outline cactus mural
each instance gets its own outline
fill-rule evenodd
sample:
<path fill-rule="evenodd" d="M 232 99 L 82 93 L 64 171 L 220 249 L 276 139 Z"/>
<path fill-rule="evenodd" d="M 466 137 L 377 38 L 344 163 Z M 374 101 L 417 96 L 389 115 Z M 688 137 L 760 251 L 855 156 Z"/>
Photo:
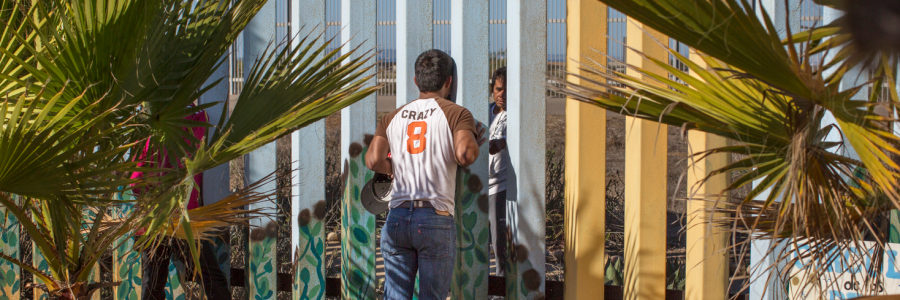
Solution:
<path fill-rule="evenodd" d="M 325 255 L 324 227 L 325 201 L 319 201 L 315 206 L 311 213 L 309 209 L 302 210 L 298 219 L 301 239 L 295 260 L 297 263 L 297 270 L 295 270 L 293 283 L 294 299 L 304 300 L 309 299 L 314 300 L 323 299 L 325 294 L 324 253 Z"/>
<path fill-rule="evenodd" d="M 377 286 L 375 275 L 375 216 L 365 210 L 360 201 L 360 192 L 365 183 L 373 177 L 374 173 L 365 166 L 364 158 L 368 148 L 354 142 L 350 147 L 349 159 L 345 163 L 344 173 L 345 181 L 345 188 L 342 200 L 341 224 L 342 228 L 341 242 L 342 276 L 342 299 L 374 299 Z"/>
<path fill-rule="evenodd" d="M 20 255 L 19 246 L 19 224 L 17 219 L 11 214 L 6 213 L 4 208 L 0 207 L 0 252 L 7 256 L 18 259 Z M 0 260 L 0 299 L 18 300 L 20 296 L 21 283 L 19 278 L 20 268 L 9 261 L 5 260 Z"/>
<path fill-rule="evenodd" d="M 114 263 L 115 280 L 121 281 L 114 294 L 116 300 L 140 300 L 141 282 L 141 264 L 140 253 L 133 250 L 134 242 L 133 238 L 124 237 L 120 239 L 119 246 L 116 248 L 113 259 Z"/>
<path fill-rule="evenodd" d="M 165 289 L 166 300 L 185 300 L 185 292 L 182 283 L 182 271 L 183 267 L 181 264 L 171 260 L 168 269 L 168 280 Z"/>
<path fill-rule="evenodd" d="M 489 266 L 490 254 L 489 250 L 490 240 L 490 233 L 489 220 L 487 216 L 488 210 L 488 195 L 481 193 L 485 184 L 478 176 L 473 174 L 466 168 L 460 168 L 457 172 L 457 181 L 455 215 L 456 219 L 458 252 L 456 258 L 456 264 L 451 286 L 453 299 L 463 299 L 467 300 L 480 299 L 479 295 L 487 295 L 487 280 L 489 273 Z"/>
<path fill-rule="evenodd" d="M 254 300 L 274 300 L 276 296 L 276 291 L 277 285 L 275 264 L 276 260 L 275 255 L 275 242 L 277 234 L 277 225 L 273 222 L 269 222 L 265 228 L 259 227 L 250 232 L 250 250 L 247 270 L 249 285 L 249 293 L 254 296 Z"/>

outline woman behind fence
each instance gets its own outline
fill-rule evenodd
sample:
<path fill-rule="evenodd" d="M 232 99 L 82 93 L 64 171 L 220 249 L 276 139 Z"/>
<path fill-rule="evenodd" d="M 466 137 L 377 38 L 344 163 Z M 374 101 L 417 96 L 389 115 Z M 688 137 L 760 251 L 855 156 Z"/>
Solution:
<path fill-rule="evenodd" d="M 168 279 L 170 261 L 174 258 L 186 266 L 186 274 L 193 274 L 193 260 L 189 258 L 189 248 L 185 241 L 175 238 L 163 237 L 156 247 L 150 247 L 142 253 L 142 299 L 149 300 L 166 300 L 165 287 Z M 219 265 L 213 249 L 214 245 L 208 241 L 201 241 L 199 261 L 202 284 L 208 300 L 231 300 L 231 294 L 225 277 Z M 171 168 L 166 149 L 151 149 L 149 138 L 138 160 L 143 161 L 139 166 L 146 164 Z M 202 182 L 202 173 L 194 176 L 195 185 L 199 188 L 192 191 L 187 206 L 188 210 L 201 206 L 199 190 Z M 201 110 L 184 118 L 193 121 L 207 122 L 208 118 L 205 111 Z M 189 128 L 193 136 L 199 140 L 204 139 L 206 128 L 202 127 Z M 131 178 L 139 178 L 144 176 L 144 172 L 135 172 Z M 135 197 L 139 196 L 140 190 L 134 189 Z M 144 234 L 143 229 L 136 234 L 139 236 Z"/>

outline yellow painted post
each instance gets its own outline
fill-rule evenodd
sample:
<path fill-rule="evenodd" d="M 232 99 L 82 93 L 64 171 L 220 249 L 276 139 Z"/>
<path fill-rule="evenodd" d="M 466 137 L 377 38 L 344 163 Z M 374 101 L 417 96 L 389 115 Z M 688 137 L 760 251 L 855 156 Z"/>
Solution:
<path fill-rule="evenodd" d="M 727 232 L 719 226 L 710 226 L 709 222 L 711 215 L 707 210 L 713 206 L 713 202 L 698 200 L 689 200 L 687 204 L 688 219 L 686 237 L 686 284 L 685 288 L 686 300 L 703 299 L 727 299 L 728 265 L 728 254 L 725 249 L 728 238 Z M 726 175 L 722 174 L 709 178 L 703 185 L 699 184 L 709 173 L 726 165 L 729 161 L 730 156 L 726 154 L 716 154 L 691 163 L 687 176 L 687 185 L 689 189 L 689 197 L 699 199 L 711 200 L 715 199 L 727 185 L 728 179 Z M 689 131 L 688 136 L 690 150 L 695 153 L 726 146 L 727 142 L 725 138 L 697 131 Z M 690 54 L 691 61 L 702 66 L 706 65 L 693 49 Z M 723 196 L 719 201 L 726 201 Z"/>
<path fill-rule="evenodd" d="M 624 227 L 625 241 L 624 300 L 639 300 L 664 299 L 666 282 L 665 257 L 666 245 L 667 127 L 662 124 L 630 117 L 626 117 L 625 174 L 625 214 Z M 639 67 L 645 66 L 655 73 L 657 67 L 653 67 L 634 51 L 640 51 L 658 59 L 667 59 L 666 52 L 658 43 L 668 39 L 629 17 L 627 21 L 627 45 L 633 49 L 626 52 L 626 63 Z M 630 69 L 626 72 L 632 76 L 641 76 L 635 71 Z"/>
<path fill-rule="evenodd" d="M 605 248 L 605 203 L 606 111 L 596 106 L 576 101 L 566 101 L 566 114 L 565 193 L 566 200 L 565 223 L 565 300 L 585 299 L 602 299 L 604 294 Z M 606 52 L 607 44 L 607 6 L 597 0 L 568 0 L 567 44 L 567 69 L 570 73 L 581 74 L 580 65 L 571 61 L 588 61 L 588 58 L 605 64 L 606 59 L 596 51 Z M 582 83 L 575 76 L 569 76 L 569 80 L 576 83 Z"/>

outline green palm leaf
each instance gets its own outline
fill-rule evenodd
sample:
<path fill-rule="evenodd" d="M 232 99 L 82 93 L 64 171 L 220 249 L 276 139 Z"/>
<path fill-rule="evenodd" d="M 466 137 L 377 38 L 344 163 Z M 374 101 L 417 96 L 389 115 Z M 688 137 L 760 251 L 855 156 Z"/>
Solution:
<path fill-rule="evenodd" d="M 222 103 L 210 103 L 191 108 L 187 106 L 224 79 L 212 77 L 238 35 L 259 10 L 266 0 L 134 0 L 88 1 L 56 0 L 40 1 L 18 0 L 0 2 L 0 117 L 0 193 L 21 195 L 27 200 L 20 203 L 0 197 L 0 204 L 17 217 L 51 266 L 45 278 L 51 291 L 90 281 L 90 271 L 105 250 L 139 228 L 148 228 L 137 249 L 151 247 L 161 234 L 184 236 L 190 243 L 216 229 L 204 217 L 241 225 L 240 215 L 254 216 L 259 212 L 235 210 L 233 205 L 204 209 L 197 227 L 192 226 L 189 212 L 184 209 L 193 188 L 193 175 L 230 161 L 371 95 L 378 88 L 365 86 L 373 80 L 372 50 L 326 51 L 321 34 L 299 37 L 299 48 L 277 50 L 275 46 L 264 52 L 252 69 L 232 115 L 222 124 L 184 120 L 186 116 Z M 173 169 L 134 160 L 149 142 L 149 149 L 166 149 Z M 256 192 L 239 191 L 228 200 L 244 204 L 266 201 L 274 191 Z M 185 127 L 208 127 L 218 131 L 211 139 L 197 140 Z M 131 212 L 110 222 L 106 211 L 124 204 L 135 205 Z M 122 200 L 121 194 L 140 187 L 142 194 L 135 200 Z M 152 175 L 138 179 L 130 179 L 132 171 Z M 96 212 L 94 219 L 84 219 L 86 210 Z M 161 152 L 151 152 L 146 159 L 152 160 Z M 198 253 L 192 248 L 195 261 Z"/>
<path fill-rule="evenodd" d="M 889 125 L 896 107 L 896 57 L 885 55 L 872 70 L 873 80 L 859 86 L 840 86 L 843 77 L 860 63 L 853 59 L 848 37 L 832 25 L 795 34 L 788 32 L 791 38 L 781 41 L 767 15 L 760 17 L 742 8 L 750 7 L 746 1 L 724 0 L 630 0 L 626 1 L 604 1 L 611 7 L 699 51 L 702 66 L 670 49 L 668 53 L 688 66 L 690 74 L 672 67 L 667 62 L 651 57 L 645 57 L 653 66 L 626 66 L 641 75 L 633 76 L 608 70 L 599 64 L 582 63 L 583 75 L 569 74 L 583 82 L 579 85 L 558 77 L 550 87 L 572 98 L 639 118 L 718 135 L 733 140 L 735 145 L 694 153 L 694 161 L 719 152 L 744 157 L 714 171 L 710 175 L 740 173 L 719 195 L 692 196 L 698 201 L 715 201 L 717 212 L 729 217 L 710 219 L 709 223 L 751 234 L 751 240 L 769 239 L 790 241 L 792 247 L 780 251 L 774 242 L 768 252 L 789 264 L 802 260 L 816 279 L 825 270 L 812 268 L 833 262 L 835 254 L 851 248 L 864 248 L 863 239 L 873 240 L 883 249 L 887 232 L 880 229 L 881 218 L 888 210 L 900 208 L 900 195 L 896 187 L 899 166 L 891 158 L 900 153 L 898 140 Z M 728 199 L 727 193 L 751 185 L 750 193 L 739 199 Z M 819 66 L 811 61 L 819 54 L 829 52 L 838 53 Z M 843 147 L 852 147 L 860 156 L 854 159 L 840 154 Z M 822 123 L 828 112 L 836 119 L 837 126 Z M 825 67 L 837 70 L 827 78 L 821 73 Z M 867 90 L 866 99 L 856 101 L 855 94 Z M 846 142 L 828 139 L 833 133 L 842 136 Z M 867 171 L 862 178 L 855 176 L 854 171 L 861 168 Z M 650 69 L 662 69 L 664 74 L 652 73 Z M 874 82 L 879 88 L 867 89 Z M 687 84 L 676 82 L 670 75 Z M 801 247 L 810 248 L 798 253 Z"/>

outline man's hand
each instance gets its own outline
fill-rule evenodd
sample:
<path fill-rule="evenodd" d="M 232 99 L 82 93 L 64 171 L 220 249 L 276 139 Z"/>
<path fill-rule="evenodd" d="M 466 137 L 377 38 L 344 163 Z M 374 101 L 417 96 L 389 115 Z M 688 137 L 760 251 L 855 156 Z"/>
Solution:
<path fill-rule="evenodd" d="M 485 143 L 487 139 L 488 138 L 484 136 L 487 128 L 483 123 L 479 122 L 476 125 L 476 131 L 477 133 L 475 138 L 479 147 Z"/>
<path fill-rule="evenodd" d="M 392 175 L 392 168 L 391 159 L 388 157 L 389 153 L 389 146 L 386 138 L 379 136 L 375 136 L 373 139 L 365 158 L 366 167 L 375 172 L 390 175 Z"/>
<path fill-rule="evenodd" d="M 459 130 L 454 133 L 454 139 L 455 157 L 458 165 L 463 166 L 471 165 L 477 159 L 479 152 L 479 147 L 485 143 L 486 139 L 484 135 L 486 128 L 481 122 L 476 123 L 475 132 L 468 130 Z"/>
<path fill-rule="evenodd" d="M 489 154 L 492 155 L 496 154 L 503 150 L 507 147 L 506 140 L 507 139 L 494 139 L 496 140 L 491 140 L 489 144 Z"/>

